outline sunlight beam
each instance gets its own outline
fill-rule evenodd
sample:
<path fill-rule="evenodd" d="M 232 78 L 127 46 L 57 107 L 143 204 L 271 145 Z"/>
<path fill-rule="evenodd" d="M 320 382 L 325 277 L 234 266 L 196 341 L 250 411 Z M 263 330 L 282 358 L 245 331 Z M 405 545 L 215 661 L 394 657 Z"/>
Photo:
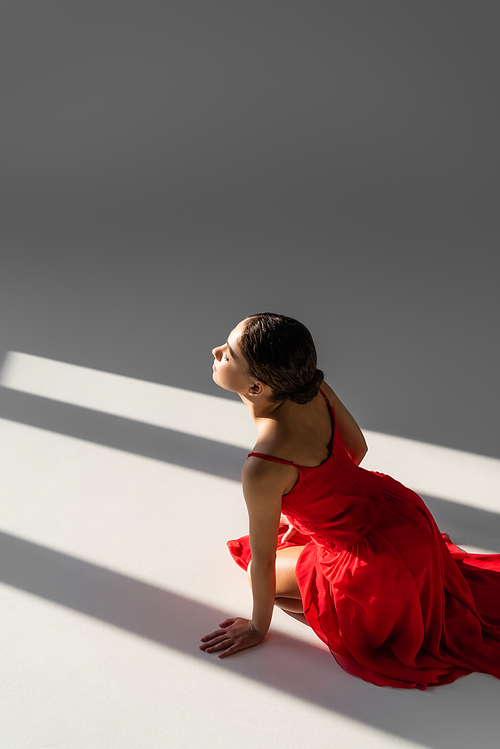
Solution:
<path fill-rule="evenodd" d="M 242 403 L 161 384 L 149 382 L 32 355 L 10 351 L 0 371 L 0 385 L 7 388 L 104 413 L 133 420 L 250 450 L 255 442 L 256 430 Z M 449 448 L 366 430 L 369 451 L 363 462 L 363 468 L 388 473 L 420 493 L 453 501 L 494 512 L 500 512 L 500 460 Z"/>
<path fill-rule="evenodd" d="M 0 372 L 0 386 L 85 408 L 173 430 L 243 448 L 250 450 L 255 441 L 256 431 L 254 424 L 247 418 L 245 408 L 242 403 L 190 391 L 162 384 L 154 383 L 45 358 L 12 351 L 7 354 Z"/>
<path fill-rule="evenodd" d="M 388 474 L 419 493 L 446 500 L 451 500 L 495 513 L 500 512 L 500 460 L 454 449 L 367 430 L 363 430 L 370 449 L 362 463 L 363 468 Z"/>

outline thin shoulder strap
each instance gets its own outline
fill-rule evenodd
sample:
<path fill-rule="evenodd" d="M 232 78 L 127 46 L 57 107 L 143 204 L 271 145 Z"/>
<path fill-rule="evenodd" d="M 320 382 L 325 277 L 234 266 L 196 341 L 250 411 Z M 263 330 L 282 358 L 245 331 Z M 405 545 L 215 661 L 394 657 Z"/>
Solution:
<path fill-rule="evenodd" d="M 269 455 L 256 452 L 250 452 L 247 457 L 256 457 L 271 461 L 288 465 L 296 466 L 296 464 L 292 462 L 280 459 L 274 457 Z"/>
<path fill-rule="evenodd" d="M 250 452 L 247 457 L 256 457 L 270 461 L 294 466 L 294 467 L 298 467 L 296 463 L 276 458 L 276 457 L 261 453 L 255 452 Z M 319 391 L 324 398 L 329 407 L 330 403 L 328 398 L 320 387 Z"/>

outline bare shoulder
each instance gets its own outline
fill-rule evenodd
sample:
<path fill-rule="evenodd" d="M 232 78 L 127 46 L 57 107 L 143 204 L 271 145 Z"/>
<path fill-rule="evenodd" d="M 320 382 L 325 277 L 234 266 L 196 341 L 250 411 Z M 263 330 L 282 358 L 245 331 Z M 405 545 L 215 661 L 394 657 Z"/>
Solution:
<path fill-rule="evenodd" d="M 363 434 L 355 419 L 330 386 L 326 382 L 322 382 L 321 389 L 328 399 L 335 412 L 336 422 L 337 428 L 343 443 L 354 462 L 359 464 L 366 453 L 368 448 Z"/>
<path fill-rule="evenodd" d="M 247 484 L 265 484 L 272 485 L 281 483 L 287 472 L 292 466 L 282 463 L 276 463 L 273 461 L 251 455 L 245 462 L 242 473 L 243 482 Z"/>
<path fill-rule="evenodd" d="M 277 491 L 281 494 L 285 492 L 290 481 L 290 469 L 295 470 L 291 466 L 264 459 L 254 456 L 249 456 L 243 466 L 242 477 L 243 489 L 245 493 L 248 491 L 260 491 L 265 490 L 265 493 L 273 493 Z"/>
<path fill-rule="evenodd" d="M 276 464 L 270 461 L 254 456 L 249 456 L 245 462 L 242 472 L 243 479 L 252 482 L 257 482 L 266 481 L 275 474 L 275 470 L 273 470 Z"/>

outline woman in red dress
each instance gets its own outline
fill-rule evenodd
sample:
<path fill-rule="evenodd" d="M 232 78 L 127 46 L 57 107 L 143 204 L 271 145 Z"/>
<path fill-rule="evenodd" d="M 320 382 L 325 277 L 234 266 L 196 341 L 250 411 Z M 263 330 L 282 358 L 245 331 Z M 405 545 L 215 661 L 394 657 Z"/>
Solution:
<path fill-rule="evenodd" d="M 377 685 L 424 689 L 431 685 L 448 683 L 473 670 L 500 676 L 500 555 L 473 555 L 462 551 L 441 534 L 420 496 L 390 477 L 359 467 L 367 449 L 360 427 L 317 370 L 316 351 L 310 333 L 300 322 L 284 316 L 267 313 L 247 317 L 232 330 L 225 344 L 214 349 L 213 379 L 220 387 L 239 394 L 258 427 L 258 439 L 243 468 L 242 483 L 249 516 L 249 535 L 227 544 L 235 561 L 249 573 L 253 596 L 252 619 L 228 618 L 202 640 L 201 649 L 225 657 L 261 642 L 269 628 L 274 605 L 304 617 L 345 670 Z"/>

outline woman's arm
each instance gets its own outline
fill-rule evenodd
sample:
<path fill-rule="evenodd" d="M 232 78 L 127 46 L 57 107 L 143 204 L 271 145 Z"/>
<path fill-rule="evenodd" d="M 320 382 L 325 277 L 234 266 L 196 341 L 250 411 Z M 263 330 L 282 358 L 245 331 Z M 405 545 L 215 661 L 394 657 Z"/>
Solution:
<path fill-rule="evenodd" d="M 244 466 L 242 478 L 244 495 L 249 515 L 249 536 L 252 559 L 250 567 L 250 575 L 253 597 L 252 627 L 263 637 L 269 629 L 275 600 L 276 584 L 275 564 L 278 533 L 281 518 L 282 496 L 287 481 L 286 477 L 289 467 L 255 458 L 249 458 Z"/>
<path fill-rule="evenodd" d="M 276 585 L 275 565 L 278 531 L 280 522 L 282 494 L 289 478 L 286 474 L 289 467 L 275 464 L 251 456 L 245 464 L 242 477 L 244 497 L 248 508 L 250 545 L 252 556 L 250 571 L 253 599 L 253 610 L 251 620 L 240 618 L 227 619 L 219 625 L 222 628 L 202 638 L 201 649 L 211 652 L 222 651 L 218 657 L 225 657 L 239 650 L 255 645 L 263 639 L 269 628 L 275 603 Z"/>
<path fill-rule="evenodd" d="M 329 386 L 324 381 L 321 388 L 329 400 L 335 412 L 337 428 L 343 443 L 352 460 L 359 466 L 368 449 L 365 439 L 361 430 L 354 418 Z"/>

